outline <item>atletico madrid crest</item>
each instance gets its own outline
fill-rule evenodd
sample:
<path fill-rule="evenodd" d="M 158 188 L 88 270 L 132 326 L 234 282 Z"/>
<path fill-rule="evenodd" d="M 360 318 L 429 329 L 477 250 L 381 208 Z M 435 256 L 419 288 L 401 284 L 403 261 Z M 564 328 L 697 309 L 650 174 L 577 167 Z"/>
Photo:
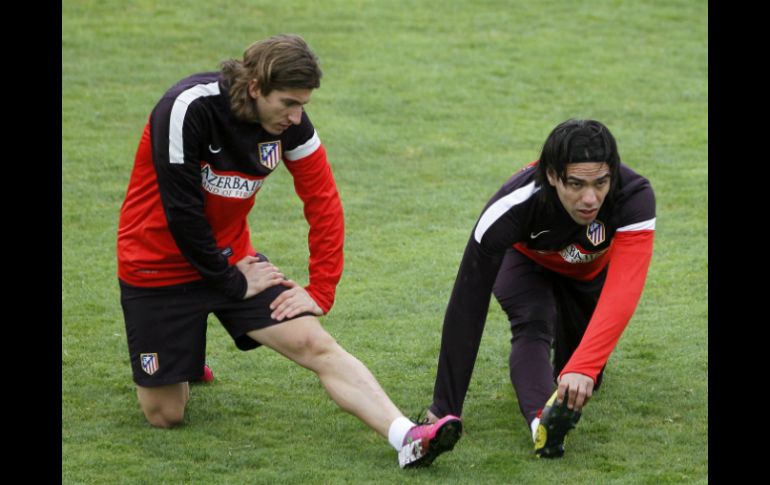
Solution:
<path fill-rule="evenodd" d="M 588 240 L 595 246 L 597 246 L 604 242 L 606 233 L 604 224 L 600 220 L 596 220 L 588 226 L 586 235 Z"/>
<path fill-rule="evenodd" d="M 281 161 L 281 146 L 280 141 L 260 143 L 258 147 L 259 151 L 259 158 L 262 165 L 272 171 Z"/>
<path fill-rule="evenodd" d="M 149 375 L 153 375 L 157 371 L 159 367 L 159 362 L 157 353 L 141 353 L 140 356 L 140 361 L 142 369 Z"/>

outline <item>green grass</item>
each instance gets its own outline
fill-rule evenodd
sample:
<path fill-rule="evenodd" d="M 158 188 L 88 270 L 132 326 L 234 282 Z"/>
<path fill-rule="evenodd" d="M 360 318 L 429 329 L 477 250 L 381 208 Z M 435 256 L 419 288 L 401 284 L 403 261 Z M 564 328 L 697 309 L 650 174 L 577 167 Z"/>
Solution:
<path fill-rule="evenodd" d="M 66 1 L 62 4 L 62 480 L 67 484 L 172 483 L 230 484 L 251 483 L 704 483 L 708 480 L 707 371 L 707 208 L 708 82 L 707 5 L 700 1 L 387 1 Z M 545 137 L 556 124 L 572 116 L 603 120 L 616 135 L 623 160 L 653 181 L 658 205 L 656 248 L 644 296 L 609 365 L 605 384 L 570 438 L 564 459 L 538 462 L 508 379 L 507 362 L 509 331 L 502 311 L 493 303 L 465 409 L 466 431 L 454 452 L 441 457 L 433 468 L 409 472 L 398 470 L 393 450 L 378 435 L 333 405 L 313 375 L 266 349 L 239 353 L 214 317 L 210 318 L 208 358 L 218 379 L 210 386 L 194 386 L 185 425 L 172 431 L 153 430 L 143 420 L 132 385 L 116 279 L 115 246 L 117 220 L 139 137 L 150 110 L 168 86 L 190 73 L 216 69 L 222 58 L 239 57 L 250 42 L 281 32 L 301 33 L 320 56 L 325 78 L 307 109 L 327 149 L 346 212 L 346 264 L 335 307 L 322 322 L 332 335 L 371 369 L 397 405 L 410 415 L 430 403 L 444 310 L 466 239 L 486 200 L 512 172 L 537 157 Z M 250 219 L 255 245 L 296 280 L 306 281 L 306 225 L 288 173 L 280 168 L 263 187 Z"/>

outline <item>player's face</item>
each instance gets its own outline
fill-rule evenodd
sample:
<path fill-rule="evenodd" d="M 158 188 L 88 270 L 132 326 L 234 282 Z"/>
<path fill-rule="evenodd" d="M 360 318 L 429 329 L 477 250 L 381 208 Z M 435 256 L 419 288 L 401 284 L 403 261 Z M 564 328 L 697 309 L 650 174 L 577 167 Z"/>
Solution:
<path fill-rule="evenodd" d="M 252 81 L 249 87 L 249 93 L 256 103 L 259 121 L 263 128 L 270 134 L 279 135 L 293 124 L 296 125 L 300 123 L 304 105 L 310 101 L 312 89 L 299 89 L 273 90 L 265 97 L 256 86 L 256 82 Z"/>
<path fill-rule="evenodd" d="M 550 185 L 554 186 L 560 201 L 573 220 L 580 225 L 587 225 L 594 221 L 609 191 L 610 185 L 610 168 L 605 162 L 582 162 L 568 164 L 566 168 L 566 178 L 563 182 L 554 171 L 550 170 L 547 174 Z"/>

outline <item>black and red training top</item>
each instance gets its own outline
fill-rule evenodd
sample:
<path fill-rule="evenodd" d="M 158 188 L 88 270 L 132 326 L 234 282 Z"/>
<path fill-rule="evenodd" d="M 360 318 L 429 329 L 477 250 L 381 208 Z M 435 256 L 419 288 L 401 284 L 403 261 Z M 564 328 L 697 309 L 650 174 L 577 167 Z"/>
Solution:
<path fill-rule="evenodd" d="M 598 301 L 581 342 L 560 373 L 580 373 L 596 380 L 632 316 L 641 296 L 652 254 L 656 218 L 654 193 L 648 180 L 621 163 L 611 196 L 601 207 L 594 222 L 586 226 L 577 224 L 559 202 L 557 210 L 549 209 L 538 192 L 542 189 L 535 181 L 536 161 L 511 176 L 488 202 L 474 228 L 465 249 L 445 315 L 441 349 L 434 393 L 434 403 L 440 403 L 445 413 L 460 415 L 477 354 L 489 306 L 493 286 L 504 256 L 512 247 L 547 269 L 569 278 L 586 281 L 593 279 L 607 267 L 607 275 Z M 463 335 L 460 340 L 452 335 Z"/>
<path fill-rule="evenodd" d="M 311 122 L 303 111 L 300 125 L 293 125 L 279 135 L 269 134 L 260 124 L 240 121 L 232 114 L 228 92 L 218 71 L 186 77 L 168 90 L 155 107 L 141 137 L 125 200 L 121 209 L 117 241 L 118 277 L 128 284 L 143 287 L 167 286 L 203 279 L 230 297 L 240 300 L 246 293 L 246 279 L 234 264 L 245 256 L 254 254 L 247 217 L 266 178 L 283 162 L 293 177 L 295 189 L 304 204 L 304 213 L 309 226 L 309 285 L 305 288 L 326 314 L 332 306 L 343 267 L 344 219 L 341 203 L 325 150 Z"/>

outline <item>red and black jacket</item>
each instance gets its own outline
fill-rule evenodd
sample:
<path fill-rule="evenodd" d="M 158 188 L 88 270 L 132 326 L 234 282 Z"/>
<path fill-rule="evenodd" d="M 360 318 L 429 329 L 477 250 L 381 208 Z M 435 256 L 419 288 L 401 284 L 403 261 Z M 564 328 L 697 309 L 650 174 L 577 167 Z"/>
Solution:
<path fill-rule="evenodd" d="M 301 123 L 290 127 L 280 135 L 270 135 L 261 125 L 237 120 L 231 112 L 228 93 L 218 72 L 195 74 L 180 81 L 163 96 L 152 112 L 140 141 L 126 197 L 120 212 L 117 247 L 119 278 L 130 285 L 145 287 L 167 286 L 203 279 L 232 298 L 241 299 L 246 293 L 246 279 L 233 264 L 256 251 L 251 244 L 247 216 L 265 179 L 283 162 L 293 177 L 296 192 L 303 201 L 305 217 L 309 224 L 309 285 L 305 288 L 325 313 L 331 309 L 343 267 L 344 222 L 342 206 L 324 148 L 307 115 L 303 113 Z"/>
<path fill-rule="evenodd" d="M 594 223 L 587 226 L 577 224 L 559 203 L 557 210 L 547 207 L 538 193 L 542 188 L 535 183 L 535 162 L 513 175 L 490 200 L 481 215 L 466 246 L 445 316 L 433 404 L 440 403 L 445 413 L 460 415 L 472 373 L 488 311 L 493 286 L 506 251 L 512 247 L 544 267 L 563 276 L 579 280 L 592 280 L 608 265 L 606 278 L 596 307 L 581 342 L 561 372 L 585 374 L 595 380 L 608 359 L 635 310 L 643 289 L 652 253 L 656 217 L 654 193 L 648 180 L 621 164 L 611 199 L 603 204 Z"/>

